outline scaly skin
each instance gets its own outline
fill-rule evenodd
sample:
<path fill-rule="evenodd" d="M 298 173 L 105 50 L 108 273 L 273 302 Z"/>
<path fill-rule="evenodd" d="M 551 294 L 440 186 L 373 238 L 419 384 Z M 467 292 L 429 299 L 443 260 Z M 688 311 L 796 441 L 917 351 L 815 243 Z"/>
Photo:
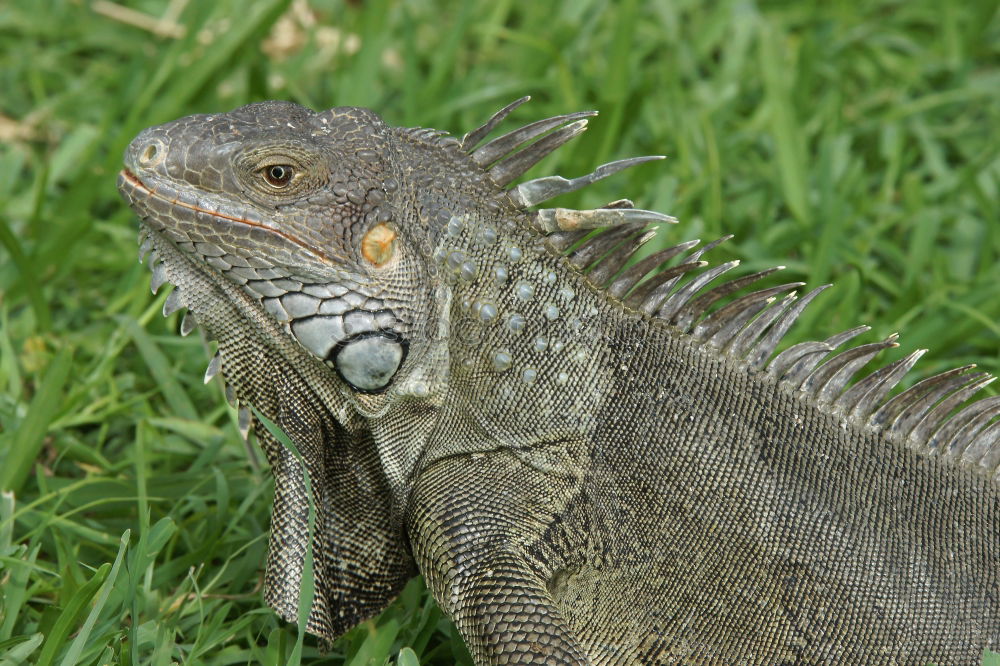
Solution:
<path fill-rule="evenodd" d="M 538 215 L 526 209 L 541 186 L 504 191 L 502 185 L 582 128 L 582 120 L 564 127 L 565 136 L 505 158 L 516 144 L 494 143 L 477 150 L 431 132 L 390 128 L 369 110 L 342 108 L 319 113 L 275 101 L 212 116 L 193 116 L 143 131 L 130 146 L 118 187 L 139 216 L 157 261 L 153 280 L 177 285 L 171 306 L 185 306 L 219 346 L 221 371 L 239 399 L 279 425 L 302 453 L 305 468 L 258 423 L 256 429 L 277 481 L 265 597 L 283 618 L 296 619 L 305 551 L 311 545 L 317 564 L 308 630 L 331 639 L 384 608 L 417 569 L 425 576 L 439 604 L 454 620 L 478 663 L 630 664 L 635 663 L 976 663 L 984 647 L 1000 648 L 1000 499 L 991 402 L 982 401 L 982 422 L 946 420 L 914 391 L 879 411 L 889 370 L 845 392 L 859 348 L 819 366 L 823 345 L 779 356 L 768 373 L 760 369 L 792 317 L 767 301 L 797 285 L 783 285 L 708 316 L 698 283 L 672 301 L 651 281 L 635 286 L 654 265 L 628 277 L 612 259 L 631 256 L 644 213 L 621 208 L 622 226 L 589 240 L 567 257 L 562 250 L 583 236 L 539 231 L 611 220 L 616 211 Z M 304 470 L 313 489 L 318 524 L 310 540 Z M 948 396 L 975 377 L 935 380 Z"/>

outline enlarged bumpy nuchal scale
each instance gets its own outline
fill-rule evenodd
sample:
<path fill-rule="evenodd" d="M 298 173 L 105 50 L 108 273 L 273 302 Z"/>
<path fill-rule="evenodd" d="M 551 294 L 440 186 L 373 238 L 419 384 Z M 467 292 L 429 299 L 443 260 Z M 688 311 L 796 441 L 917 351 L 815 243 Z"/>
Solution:
<path fill-rule="evenodd" d="M 141 255 L 150 254 L 153 288 L 173 284 L 163 312 L 187 308 L 182 333 L 198 325 L 219 345 L 206 376 L 221 373 L 239 407 L 242 430 L 255 430 L 276 478 L 264 599 L 284 618 L 295 622 L 301 601 L 309 610 L 308 630 L 330 640 L 382 610 L 418 570 L 480 664 L 829 663 L 977 663 L 984 649 L 1000 647 L 1000 397 L 964 403 L 992 378 L 963 366 L 888 395 L 921 355 L 920 350 L 864 376 L 859 370 L 896 338 L 838 350 L 867 326 L 776 351 L 787 330 L 823 287 L 797 295 L 801 282 L 747 290 L 776 269 L 722 281 L 737 261 L 710 267 L 701 259 L 717 243 L 684 242 L 635 261 L 636 251 L 656 234 L 649 225 L 674 221 L 623 199 L 596 210 L 538 209 L 538 204 L 655 157 L 612 162 L 581 178 L 546 177 L 511 186 L 530 166 L 584 130 L 590 111 L 541 120 L 487 141 L 498 124 L 527 97 L 508 106 L 460 141 L 435 130 L 390 127 L 368 109 L 341 107 L 318 113 L 285 101 L 252 104 L 224 114 L 191 116 L 143 131 L 128 148 L 118 188 L 141 219 Z M 250 407 L 284 430 L 302 456 L 302 462 L 258 422 Z M 314 596 L 300 601 L 306 552 L 312 549 Z"/>

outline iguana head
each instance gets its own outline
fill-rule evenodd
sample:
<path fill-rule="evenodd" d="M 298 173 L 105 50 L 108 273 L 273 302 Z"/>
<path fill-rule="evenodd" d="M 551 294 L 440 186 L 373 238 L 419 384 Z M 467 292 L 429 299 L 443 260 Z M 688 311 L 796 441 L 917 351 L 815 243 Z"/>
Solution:
<path fill-rule="evenodd" d="M 121 191 L 149 228 L 171 240 L 177 248 L 237 285 L 285 328 L 304 348 L 335 370 L 349 390 L 368 393 L 385 392 L 401 368 L 413 337 L 425 322 L 429 281 L 410 226 L 400 192 L 401 170 L 395 160 L 387 127 L 374 112 L 357 108 L 336 108 L 318 114 L 292 103 L 268 102 L 246 106 L 225 114 L 192 116 L 145 130 L 129 145 L 120 182 Z"/>

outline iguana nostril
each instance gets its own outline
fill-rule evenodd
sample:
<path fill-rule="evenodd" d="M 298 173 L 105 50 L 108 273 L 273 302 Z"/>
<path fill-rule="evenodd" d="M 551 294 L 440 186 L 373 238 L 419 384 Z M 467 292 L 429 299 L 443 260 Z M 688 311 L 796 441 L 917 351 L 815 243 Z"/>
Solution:
<path fill-rule="evenodd" d="M 160 163 L 164 158 L 166 154 L 165 148 L 159 140 L 151 140 L 142 150 L 138 157 L 138 165 L 147 168 L 153 167 Z"/>

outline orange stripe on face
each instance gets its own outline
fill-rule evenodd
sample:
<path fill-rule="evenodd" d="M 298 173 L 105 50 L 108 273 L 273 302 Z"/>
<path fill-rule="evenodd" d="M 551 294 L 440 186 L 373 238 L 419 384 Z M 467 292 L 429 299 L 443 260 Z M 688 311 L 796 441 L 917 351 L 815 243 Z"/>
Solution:
<path fill-rule="evenodd" d="M 170 198 L 157 191 L 155 187 L 150 187 L 146 185 L 135 175 L 127 169 L 123 169 L 121 173 L 128 183 L 138 191 L 148 196 L 165 202 L 172 206 L 180 207 L 221 219 L 251 227 L 260 228 L 298 245 L 307 250 L 326 263 L 334 264 L 333 259 L 345 260 L 339 255 L 324 252 L 292 235 L 262 223 L 242 217 L 228 215 L 216 210 L 208 209 L 180 200 L 178 196 Z"/>
<path fill-rule="evenodd" d="M 380 267 L 389 261 L 395 253 L 395 242 L 398 234 L 388 224 L 380 223 L 368 231 L 362 239 L 361 248 L 362 255 L 365 259 L 376 267 Z"/>

